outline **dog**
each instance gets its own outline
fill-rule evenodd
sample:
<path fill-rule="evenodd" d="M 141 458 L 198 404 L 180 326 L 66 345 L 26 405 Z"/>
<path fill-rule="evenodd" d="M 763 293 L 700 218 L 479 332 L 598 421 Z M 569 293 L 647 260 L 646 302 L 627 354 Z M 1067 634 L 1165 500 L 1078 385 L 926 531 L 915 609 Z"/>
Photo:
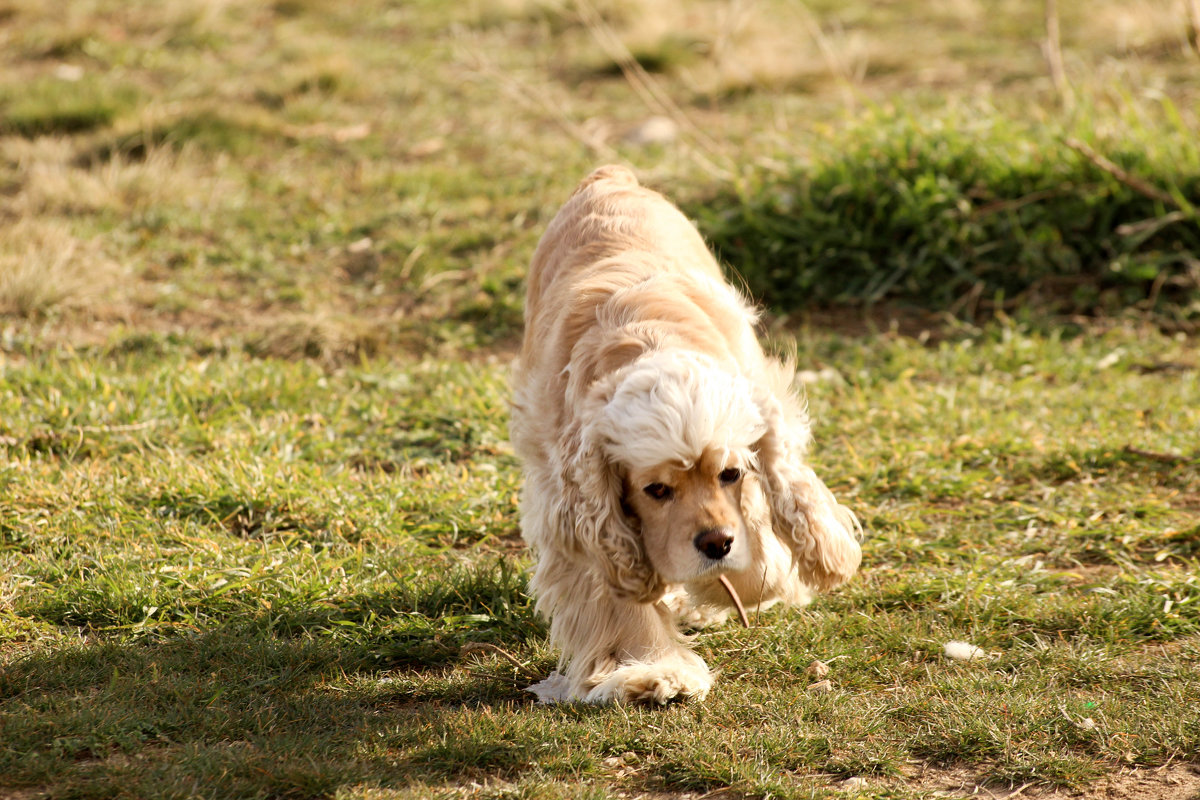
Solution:
<path fill-rule="evenodd" d="M 792 388 L 795 367 L 765 356 L 756 334 L 757 314 L 739 291 L 727 283 L 697 229 L 663 196 L 640 185 L 632 171 L 605 165 L 585 178 L 552 220 L 537 246 L 528 275 L 523 346 L 514 367 L 511 439 L 524 470 L 520 515 L 522 534 L 536 561 L 529 583 L 538 612 L 549 619 L 551 643 L 562 651 L 557 672 L 531 689 L 543 701 L 664 703 L 708 695 L 714 675 L 681 634 L 681 624 L 696 628 L 724 621 L 740 597 L 752 608 L 809 602 L 812 589 L 827 590 L 851 578 L 861 562 L 861 529 L 854 514 L 838 502 L 803 459 L 811 438 L 808 414 Z"/>

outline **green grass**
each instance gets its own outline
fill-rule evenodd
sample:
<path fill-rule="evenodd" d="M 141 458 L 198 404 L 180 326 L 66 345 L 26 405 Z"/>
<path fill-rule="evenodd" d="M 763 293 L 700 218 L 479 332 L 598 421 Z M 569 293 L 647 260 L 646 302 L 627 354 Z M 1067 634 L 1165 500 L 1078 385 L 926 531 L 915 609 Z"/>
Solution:
<path fill-rule="evenodd" d="M 3 553 L 5 588 L 1 771 L 9 788 L 31 787 L 56 796 L 171 796 L 199 780 L 209 796 L 365 794 L 370 786 L 413 795 L 476 781 L 504 781 L 505 791 L 564 792 L 578 780 L 595 792 L 732 790 L 747 795 L 805 796 L 836 779 L 860 775 L 900 796 L 912 763 L 977 766 L 981 780 L 1079 786 L 1119 764 L 1155 766 L 1196 754 L 1200 732 L 1178 712 L 1199 689 L 1200 589 L 1196 571 L 1200 386 L 1194 376 L 1144 369 L 1186 355 L 1184 342 L 1134 330 L 1070 338 L 1007 328 L 953 337 L 935 348 L 897 337 L 868 342 L 809 332 L 798 341 L 805 362 L 838 363 L 848 383 L 812 388 L 822 467 L 870 529 L 863 576 L 807 611 L 766 615 L 749 631 L 728 627 L 701 634 L 697 647 L 723 675 L 708 703 L 661 709 L 536 708 L 520 688 L 548 673 L 554 662 L 524 589 L 523 559 L 515 555 L 517 467 L 505 443 L 504 367 L 432 361 L 322 369 L 309 362 L 194 354 L 187 345 L 122 356 L 111 350 L 22 356 L 5 367 Z M 950 638 L 965 638 L 994 654 L 986 662 L 959 665 L 939 655 Z M 812 696 L 802 672 L 814 657 L 832 664 L 835 692 Z M 1172 464 L 1125 451 L 1180 454 Z M 1122 357 L 1103 370 L 1095 365 L 1118 350 Z"/>
<path fill-rule="evenodd" d="M 1195 778 L 1184 766 L 1200 761 L 1194 697 L 1200 696 L 1200 388 L 1195 340 L 1198 77 L 1173 5 L 1059 2 L 1072 101 L 1054 93 L 1040 53 L 1042 3 L 815 3 L 609 0 L 588 24 L 566 3 L 519 0 L 479 2 L 75 3 L 0 2 L 0 229 L 10 233 L 0 258 L 0 795 L 27 798 L 777 797 L 915 798 L 1013 787 L 1093 798 Z M 508 367 L 520 333 L 525 265 L 544 226 L 580 176 L 601 161 L 623 161 L 684 205 L 775 314 L 767 320 L 774 346 L 842 377 L 807 388 L 817 430 L 813 462 L 869 529 L 862 574 L 810 607 L 700 633 L 695 646 L 721 675 L 708 701 L 655 708 L 538 707 L 523 689 L 555 668 L 545 623 L 532 611 L 518 526 L 519 469 L 507 440 Z M 633 91 L 596 26 L 609 26 L 676 109 Z M 1157 203 L 1064 143 L 1070 135 L 1172 196 Z M 643 148 L 625 137 L 650 115 L 677 119 L 679 139 Z M 950 638 L 978 644 L 989 658 L 960 664 L 941 655 Z M 808 692 L 814 658 L 831 665 L 832 693 Z"/>
<path fill-rule="evenodd" d="M 113 123 L 121 113 L 137 105 L 136 92 L 129 87 L 109 85 L 96 80 L 70 81 L 59 79 L 46 79 L 16 90 L 10 89 L 7 97 L 0 97 L 0 133 L 17 135 L 30 138 L 55 134 L 79 134 L 103 128 Z"/>

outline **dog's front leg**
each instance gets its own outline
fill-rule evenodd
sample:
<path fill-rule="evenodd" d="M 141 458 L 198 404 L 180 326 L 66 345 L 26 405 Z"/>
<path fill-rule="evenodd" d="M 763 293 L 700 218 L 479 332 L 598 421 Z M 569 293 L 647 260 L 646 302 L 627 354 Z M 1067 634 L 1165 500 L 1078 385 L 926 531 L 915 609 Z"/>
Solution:
<path fill-rule="evenodd" d="M 777 523 L 799 567 L 802 580 L 818 589 L 827 590 L 848 580 L 859 567 L 862 555 L 860 543 L 861 527 L 852 511 L 838 503 L 828 488 L 807 465 L 789 465 L 786 469 L 778 469 L 775 474 L 776 484 L 773 488 L 772 503 L 778 517 Z"/>
<path fill-rule="evenodd" d="M 660 603 L 640 603 L 619 599 L 591 572 L 557 559 L 540 562 L 533 583 L 540 609 L 551 617 L 551 639 L 561 650 L 560 667 L 567 681 L 567 695 L 556 699 L 581 700 L 593 703 L 624 702 L 647 702 L 663 704 L 677 698 L 704 699 L 712 684 L 712 675 L 703 660 L 684 645 L 669 611 Z"/>
<path fill-rule="evenodd" d="M 621 608 L 618 602 L 612 610 L 623 628 L 615 638 L 613 650 L 590 663 L 579 675 L 583 688 L 588 689 L 584 699 L 589 702 L 649 702 L 664 704 L 675 698 L 704 699 L 712 685 L 712 675 L 703 660 L 680 642 L 671 613 L 661 604 L 639 604 Z"/>

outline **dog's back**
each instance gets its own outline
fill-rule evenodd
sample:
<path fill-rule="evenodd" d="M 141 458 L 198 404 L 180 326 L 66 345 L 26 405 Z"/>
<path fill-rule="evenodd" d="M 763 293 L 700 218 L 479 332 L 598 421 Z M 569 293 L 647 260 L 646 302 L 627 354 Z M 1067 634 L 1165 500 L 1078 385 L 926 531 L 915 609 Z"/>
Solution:
<path fill-rule="evenodd" d="M 557 294 L 560 283 L 584 277 L 608 257 L 633 253 L 653 254 L 658 271 L 694 271 L 699 267 L 720 280 L 720 270 L 694 226 L 675 206 L 658 193 L 641 186 L 632 172 L 624 167 L 609 165 L 597 169 L 581 182 L 547 228 L 534 255 L 528 277 L 527 321 L 535 319 L 541 310 L 542 301 Z"/>
<path fill-rule="evenodd" d="M 572 376 L 585 386 L 593 376 L 614 370 L 657 345 L 653 342 L 622 334 L 651 314 L 660 332 L 672 324 L 684 339 L 692 338 L 708 352 L 728 341 L 732 359 L 743 346 L 753 314 L 740 296 L 723 282 L 720 268 L 692 223 L 665 197 L 640 185 L 632 172 L 621 166 L 604 166 L 585 177 L 549 225 L 533 257 L 527 280 L 524 342 L 515 373 L 518 407 L 549 394 L 561 397 L 566 385 L 562 370 L 570 363 L 573 370 L 591 372 Z M 571 357 L 582 337 L 608 337 L 609 341 L 589 349 L 596 357 L 587 365 Z M 688 347 L 688 341 L 673 341 L 672 345 Z M 555 419 L 542 419 L 543 424 L 555 425 Z"/>
<path fill-rule="evenodd" d="M 533 257 L 527 281 L 525 346 L 522 355 L 526 360 L 542 342 L 530 342 L 530 334 L 546 335 L 548 326 L 543 317 L 561 315 L 564 302 L 583 296 L 602 302 L 615 291 L 638 283 L 655 274 L 672 273 L 693 276 L 706 273 L 720 282 L 721 271 L 692 223 L 672 204 L 656 192 L 641 186 L 632 172 L 621 166 L 604 166 L 584 179 L 547 228 Z"/>

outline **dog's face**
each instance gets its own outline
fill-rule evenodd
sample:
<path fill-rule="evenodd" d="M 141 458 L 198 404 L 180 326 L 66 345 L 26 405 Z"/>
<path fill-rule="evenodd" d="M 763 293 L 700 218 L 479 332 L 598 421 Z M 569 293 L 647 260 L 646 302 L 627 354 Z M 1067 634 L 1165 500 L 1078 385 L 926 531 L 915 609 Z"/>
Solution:
<path fill-rule="evenodd" d="M 650 468 L 628 470 L 625 476 L 623 504 L 626 513 L 638 520 L 646 555 L 655 571 L 669 583 L 683 583 L 710 572 L 727 572 L 746 568 L 751 557 L 741 502 L 743 483 L 749 458 L 748 454 L 711 448 L 689 467 L 677 462 L 661 464 Z"/>
<path fill-rule="evenodd" d="M 616 513 L 624 512 L 640 542 L 639 553 L 650 570 L 666 583 L 686 583 L 707 574 L 748 569 L 753 557 L 742 512 L 743 484 L 748 472 L 758 466 L 757 447 L 767 430 L 749 381 L 707 357 L 696 353 L 663 352 L 644 356 L 616 375 L 613 388 L 583 437 L 591 440 L 601 468 L 610 476 L 604 483 Z"/>

